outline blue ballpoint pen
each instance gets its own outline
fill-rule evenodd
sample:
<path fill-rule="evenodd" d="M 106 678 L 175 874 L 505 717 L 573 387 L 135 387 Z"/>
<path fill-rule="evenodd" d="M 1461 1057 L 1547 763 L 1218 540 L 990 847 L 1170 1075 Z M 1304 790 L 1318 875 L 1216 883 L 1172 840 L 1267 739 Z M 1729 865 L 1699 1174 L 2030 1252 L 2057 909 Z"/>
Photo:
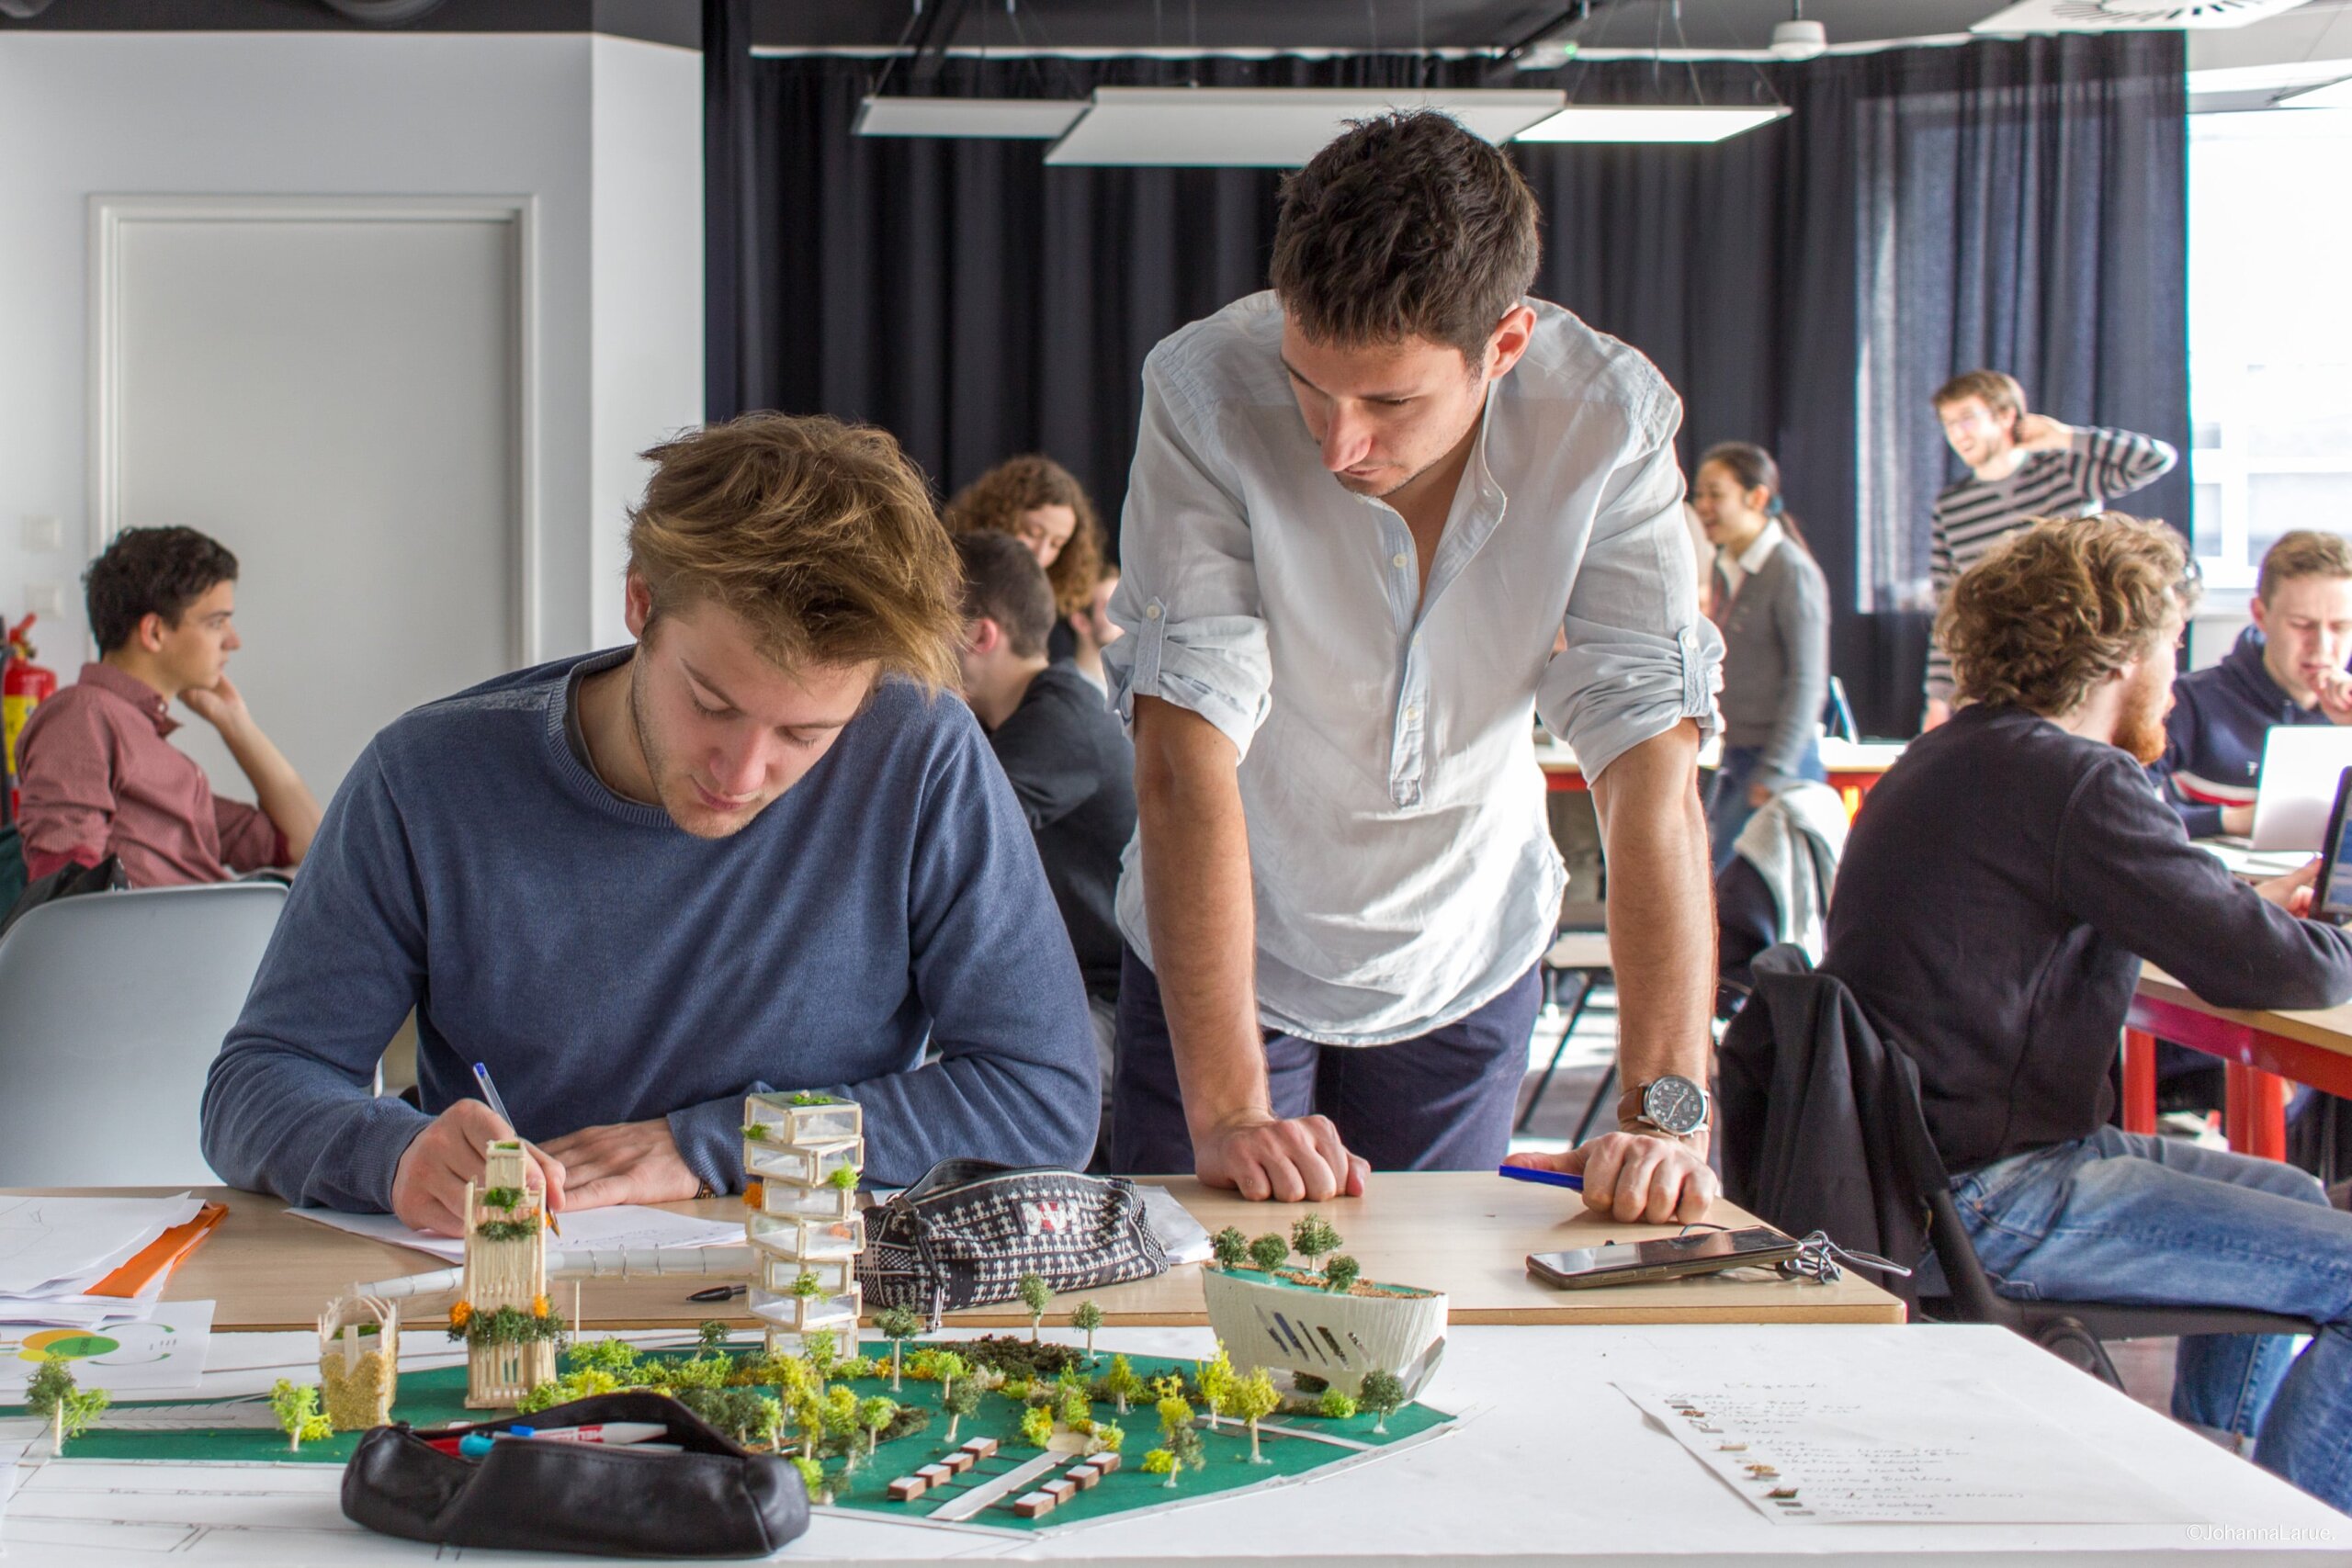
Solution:
<path fill-rule="evenodd" d="M 471 1067 L 487 1105 L 513 1130 L 515 1124 L 497 1091 L 485 1063 L 476 1062 Z M 543 1210 L 546 1213 L 548 1228 L 556 1236 L 560 1237 L 560 1228 L 551 1210 L 545 1210 L 543 1198 Z"/>
<path fill-rule="evenodd" d="M 1562 1187 L 1579 1191 L 1583 1190 L 1584 1181 L 1581 1176 L 1531 1168 L 1506 1165 L 1497 1168 L 1497 1174 L 1510 1179 L 1534 1183 Z"/>

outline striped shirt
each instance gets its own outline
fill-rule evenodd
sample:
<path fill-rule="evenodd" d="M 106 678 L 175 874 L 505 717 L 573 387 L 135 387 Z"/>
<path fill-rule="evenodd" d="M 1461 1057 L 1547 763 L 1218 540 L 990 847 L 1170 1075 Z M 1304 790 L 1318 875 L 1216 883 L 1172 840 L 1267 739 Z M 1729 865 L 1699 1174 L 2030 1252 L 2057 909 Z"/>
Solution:
<path fill-rule="evenodd" d="M 1929 573 L 1938 607 L 1945 602 L 1955 581 L 2006 536 L 2033 519 L 2086 516 L 2104 510 L 2109 502 L 2148 485 L 2172 468 L 2177 457 L 2173 446 L 2151 436 L 2113 429 L 2077 427 L 2064 450 L 2034 451 L 2005 479 L 1988 482 L 1971 473 L 1940 492 L 1934 505 Z M 1952 670 L 1939 637 L 1930 643 L 1926 686 L 1928 697 L 1950 703 L 1953 691 Z"/>

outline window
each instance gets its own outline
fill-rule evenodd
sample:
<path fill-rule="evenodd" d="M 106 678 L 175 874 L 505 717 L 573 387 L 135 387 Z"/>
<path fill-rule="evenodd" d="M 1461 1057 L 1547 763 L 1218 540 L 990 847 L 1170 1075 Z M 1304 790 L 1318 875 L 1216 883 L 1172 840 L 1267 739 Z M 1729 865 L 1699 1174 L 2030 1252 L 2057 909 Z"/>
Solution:
<path fill-rule="evenodd" d="M 2188 164 L 2189 218 L 2188 279 L 2194 541 L 2211 588 L 2250 592 L 2262 554 L 2279 535 L 2299 526 L 2352 533 L 2352 293 L 2343 282 L 2352 249 L 2352 206 L 2340 198 L 2344 172 L 2352 166 L 2352 110 L 2275 109 L 2191 116 Z"/>

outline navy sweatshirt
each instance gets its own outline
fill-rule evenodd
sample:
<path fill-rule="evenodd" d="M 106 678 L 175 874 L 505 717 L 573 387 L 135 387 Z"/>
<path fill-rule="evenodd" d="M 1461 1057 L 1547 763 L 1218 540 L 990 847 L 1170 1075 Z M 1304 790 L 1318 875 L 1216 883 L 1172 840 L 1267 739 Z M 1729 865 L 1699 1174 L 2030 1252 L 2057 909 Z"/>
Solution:
<path fill-rule="evenodd" d="M 2224 806 L 2252 804 L 2256 795 L 2267 730 L 2275 726 L 2327 725 L 2332 722 L 2320 708 L 2303 709 L 2278 685 L 2264 663 L 2265 640 L 2260 631 L 2249 626 L 2220 662 L 2176 680 L 2173 706 L 2166 721 L 2167 745 L 2164 757 L 2148 770 L 2194 839 L 2222 835 L 2222 814 Z"/>
<path fill-rule="evenodd" d="M 2193 844 L 2131 755 L 2018 708 L 1971 705 L 1913 744 L 1873 790 L 1855 821 L 1837 880 L 1822 969 L 1846 981 L 1880 1031 L 1917 1063 L 1929 1132 L 1955 1176 L 2030 1148 L 2082 1138 L 2109 1120 L 2120 1032 L 2143 957 L 2167 970 L 2210 1003 L 2231 1008 L 2317 1009 L 2352 999 L 2352 934 L 2281 911 Z"/>
<path fill-rule="evenodd" d="M 1099 1107 L 1095 1047 L 1080 979 L 1022 813 L 967 707 L 889 682 L 800 781 L 733 837 L 706 841 L 605 788 L 566 743 L 571 674 L 619 662 L 626 650 L 526 670 L 410 713 L 376 736 L 338 791 L 292 890 L 243 1011 L 211 1069 L 201 1116 L 206 1157 L 230 1184 L 349 1211 L 387 1210 L 397 1160 L 434 1113 L 474 1091 L 469 1064 L 486 1062 L 523 1137 L 542 1142 L 587 1126 L 665 1117 L 686 1164 L 717 1190 L 740 1189 L 741 1100 L 751 1090 L 820 1089 L 862 1103 L 869 1179 L 907 1185 L 943 1157 L 1082 1165 L 1093 1143 Z M 418 1010 L 421 1111 L 370 1091 L 373 1068 L 410 1008 Z"/>

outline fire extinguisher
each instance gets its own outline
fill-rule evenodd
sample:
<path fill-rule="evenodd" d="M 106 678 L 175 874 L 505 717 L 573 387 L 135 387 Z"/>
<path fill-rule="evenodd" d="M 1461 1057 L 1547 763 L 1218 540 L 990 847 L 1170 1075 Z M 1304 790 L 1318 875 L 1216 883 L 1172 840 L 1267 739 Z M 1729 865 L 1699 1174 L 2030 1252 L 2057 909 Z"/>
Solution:
<path fill-rule="evenodd" d="M 18 810 L 17 740 L 35 706 L 55 694 L 58 682 L 53 671 L 31 662 L 35 650 L 29 641 L 29 632 L 37 616 L 29 614 L 7 633 L 5 654 L 0 656 L 0 766 L 5 766 L 5 788 L 0 788 L 0 804 L 6 807 L 0 822 L 14 822 Z"/>

